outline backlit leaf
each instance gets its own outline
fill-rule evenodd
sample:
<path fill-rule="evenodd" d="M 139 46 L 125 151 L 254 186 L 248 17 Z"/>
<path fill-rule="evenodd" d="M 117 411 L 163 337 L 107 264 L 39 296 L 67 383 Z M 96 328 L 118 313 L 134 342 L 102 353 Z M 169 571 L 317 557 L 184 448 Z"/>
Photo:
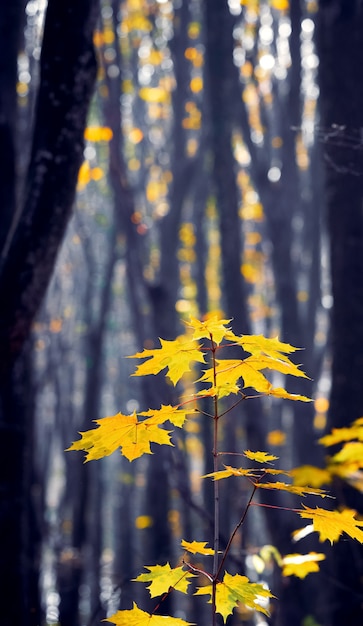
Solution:
<path fill-rule="evenodd" d="M 229 383 L 228 381 L 223 384 L 219 384 L 216 386 L 213 385 L 207 389 L 205 389 L 200 391 L 195 395 L 203 397 L 213 397 L 218 396 L 219 400 L 224 397 L 227 397 L 232 394 L 237 394 L 240 392 L 240 388 L 238 384 Z"/>
<path fill-rule="evenodd" d="M 200 321 L 192 317 L 189 322 L 186 322 L 186 325 L 194 329 L 193 338 L 195 340 L 206 338 L 210 339 L 211 334 L 213 337 L 213 341 L 218 345 L 220 344 L 229 329 L 226 325 L 232 320 L 228 319 L 219 319 L 216 314 L 205 321 Z"/>
<path fill-rule="evenodd" d="M 293 575 L 302 579 L 303 579 L 310 573 L 319 571 L 319 567 L 318 562 L 323 560 L 326 558 L 324 554 L 320 553 L 311 552 L 308 554 L 288 554 L 282 558 L 282 575 L 286 577 Z"/>
<path fill-rule="evenodd" d="M 290 361 L 282 360 L 268 356 L 260 355 L 248 357 L 245 361 L 253 366 L 257 370 L 269 369 L 298 377 L 308 378 L 306 374 L 298 368 L 300 367 Z"/>
<path fill-rule="evenodd" d="M 271 386 L 270 382 L 265 377 L 262 373 L 258 371 L 252 366 L 244 361 L 237 359 L 224 359 L 222 360 L 216 359 L 216 373 L 217 385 L 221 385 L 230 384 L 235 385 L 240 378 L 242 378 L 244 383 L 244 387 L 250 387 L 261 393 L 268 393 Z M 199 380 L 202 382 L 208 382 L 214 385 L 214 371 L 212 367 L 204 372 L 203 376 Z"/>
<path fill-rule="evenodd" d="M 171 568 L 168 562 L 165 565 L 147 566 L 144 568 L 150 571 L 147 573 L 143 573 L 133 580 L 139 582 L 149 582 L 148 589 L 151 597 L 160 596 L 169 591 L 170 587 L 183 593 L 188 593 L 188 587 L 190 583 L 189 579 L 196 576 L 189 571 L 185 571 L 182 567 Z"/>
<path fill-rule="evenodd" d="M 102 458 L 111 454 L 120 447 L 121 454 L 131 461 L 145 454 L 151 454 L 150 443 L 156 443 L 163 445 L 173 445 L 171 444 L 169 431 L 160 428 L 160 421 L 154 418 L 150 418 L 139 422 L 135 412 L 131 415 L 124 415 L 120 413 L 113 416 L 103 418 L 99 420 L 94 420 L 98 427 L 94 429 L 78 433 L 81 434 L 81 439 L 73 443 L 67 450 L 84 450 L 86 454 L 85 462 Z"/>
<path fill-rule="evenodd" d="M 289 362 L 289 360 L 286 354 L 290 354 L 300 349 L 293 346 L 287 343 L 280 342 L 278 338 L 267 338 L 262 335 L 245 335 L 237 336 L 232 332 L 228 332 L 226 335 L 226 339 L 241 346 L 247 352 L 254 355 L 263 354 L 272 358 Z"/>
<path fill-rule="evenodd" d="M 133 608 L 130 610 L 126 610 L 118 611 L 113 615 L 102 621 L 111 623 L 117 626 L 196 626 L 193 624 L 181 619 L 168 616 L 156 615 L 150 614 L 138 608 L 137 603 L 133 603 Z"/>
<path fill-rule="evenodd" d="M 181 542 L 181 546 L 187 551 L 193 554 L 214 555 L 214 550 L 211 548 L 207 548 L 206 546 L 207 542 L 195 541 L 190 542 L 183 540 Z"/>
<path fill-rule="evenodd" d="M 270 391 L 269 389 L 268 395 L 285 399 L 288 399 L 296 401 L 310 402 L 313 400 L 312 399 L 306 396 L 297 394 L 293 394 L 286 391 L 285 389 L 281 388 L 273 388 L 271 385 Z"/>
<path fill-rule="evenodd" d="M 256 461 L 260 463 L 265 463 L 271 461 L 277 460 L 279 457 L 266 452 L 253 452 L 249 450 L 245 450 L 243 453 L 245 457 L 249 458 L 248 459 Z"/>
<path fill-rule="evenodd" d="M 198 413 L 197 409 L 193 408 L 187 409 L 180 408 L 180 405 L 175 406 L 167 405 L 161 405 L 161 408 L 158 410 L 150 409 L 144 412 L 140 412 L 139 415 L 149 417 L 153 416 L 158 419 L 162 423 L 168 420 L 174 425 L 178 427 L 182 427 L 188 415 Z"/>
<path fill-rule="evenodd" d="M 260 474 L 252 469 L 240 468 L 236 468 L 229 466 L 225 466 L 225 469 L 203 475 L 202 478 L 206 478 L 210 477 L 215 480 L 219 480 L 233 476 L 240 476 L 258 478 Z"/>
<path fill-rule="evenodd" d="M 218 582 L 216 588 L 216 611 L 222 615 L 224 622 L 238 604 L 241 603 L 250 609 L 264 613 L 266 615 L 270 614 L 260 601 L 274 597 L 269 590 L 265 588 L 262 584 L 255 583 L 251 583 L 247 577 L 237 574 L 231 575 L 226 571 L 222 582 Z M 212 585 L 198 588 L 196 595 L 212 595 Z"/>
<path fill-rule="evenodd" d="M 267 489 L 272 490 L 277 490 L 286 491 L 293 494 L 301 496 L 312 495 L 316 495 L 322 497 L 327 497 L 328 495 L 326 491 L 317 488 L 313 488 L 308 486 L 299 486 L 277 481 L 278 482 L 268 483 L 260 482 L 254 484 L 259 488 Z"/>
<path fill-rule="evenodd" d="M 293 479 L 294 484 L 302 486 L 308 484 L 312 487 L 321 487 L 322 485 L 331 483 L 332 478 L 330 473 L 328 470 L 320 468 L 316 466 L 308 465 L 304 465 L 298 467 L 291 470 L 290 473 Z"/>
<path fill-rule="evenodd" d="M 349 509 L 345 509 L 341 512 L 337 510 L 331 511 L 319 508 L 313 509 L 304 506 L 304 510 L 299 511 L 299 515 L 303 518 L 312 520 L 313 524 L 314 530 L 319 533 L 319 538 L 321 542 L 329 540 L 331 544 L 339 539 L 340 536 L 344 533 L 363 544 L 363 532 L 360 527 L 363 526 L 363 521 L 356 520 L 354 516 L 356 511 Z"/>
<path fill-rule="evenodd" d="M 319 439 L 319 443 L 327 447 L 331 446 L 336 444 L 354 440 L 363 441 L 363 426 L 360 419 L 352 423 L 350 427 L 337 428 L 333 428 L 331 432 L 323 437 Z"/>
<path fill-rule="evenodd" d="M 358 463 L 363 467 L 363 442 L 354 441 L 350 441 L 345 443 L 341 450 L 332 457 L 331 456 L 331 461 L 335 463 Z"/>
<path fill-rule="evenodd" d="M 260 479 L 262 475 L 266 474 L 273 475 L 289 475 L 289 472 L 282 470 L 263 467 L 264 468 L 236 468 L 226 465 L 224 470 L 221 470 L 204 475 L 202 478 L 212 477 L 214 480 L 218 480 L 230 477 L 231 476 L 238 476 L 251 478 Z"/>
<path fill-rule="evenodd" d="M 175 386 L 184 374 L 191 369 L 191 363 L 196 361 L 201 363 L 205 363 L 203 353 L 199 350 L 199 345 L 196 341 L 187 339 L 185 336 L 181 336 L 172 341 L 160 339 L 161 347 L 156 349 L 146 349 L 142 352 L 132 355 L 127 358 L 136 358 L 149 359 L 138 366 L 136 371 L 132 376 L 140 376 L 152 374 L 157 374 L 167 367 L 168 371 L 167 376 Z"/>

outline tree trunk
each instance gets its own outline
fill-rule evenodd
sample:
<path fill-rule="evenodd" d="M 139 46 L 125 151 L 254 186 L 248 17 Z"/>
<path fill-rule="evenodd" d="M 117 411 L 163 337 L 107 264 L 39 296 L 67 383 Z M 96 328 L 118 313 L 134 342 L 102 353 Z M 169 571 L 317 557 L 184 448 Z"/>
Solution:
<path fill-rule="evenodd" d="M 28 434 L 32 431 L 33 415 L 27 387 L 30 371 L 25 343 L 51 277 L 57 253 L 72 209 L 78 172 L 83 156 L 83 135 L 88 107 L 96 75 L 96 63 L 93 48 L 92 36 L 97 16 L 97 1 L 80 0 L 76 5 L 70 0 L 50 0 L 46 18 L 41 60 L 41 77 L 36 114 L 32 154 L 28 174 L 23 207 L 14 235 L 3 255 L 0 280 L 0 342 L 2 347 L 0 357 L 0 392 L 1 466 L 0 488 L 6 505 L 1 508 L 0 531 L 2 539 L 0 571 L 0 588 L 2 611 L 1 621 L 4 626 L 26 626 L 40 623 L 33 610 L 34 603 L 30 596 L 33 562 L 33 543 L 35 538 L 29 536 L 31 518 L 27 502 L 32 450 Z M 10 224 L 6 214 L 2 226 L 7 230 Z"/>

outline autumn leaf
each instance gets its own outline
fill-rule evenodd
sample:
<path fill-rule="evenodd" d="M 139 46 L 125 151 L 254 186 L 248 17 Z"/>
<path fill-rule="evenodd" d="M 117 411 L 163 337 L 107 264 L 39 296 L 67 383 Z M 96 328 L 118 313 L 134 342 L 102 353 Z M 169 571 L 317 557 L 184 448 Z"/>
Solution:
<path fill-rule="evenodd" d="M 280 342 L 278 338 L 267 338 L 262 335 L 244 335 L 238 336 L 231 332 L 226 333 L 226 339 L 241 346 L 245 351 L 256 356 L 263 354 L 274 359 L 285 361 L 289 364 L 290 360 L 286 355 L 301 349 L 293 346 L 287 343 Z"/>
<path fill-rule="evenodd" d="M 193 338 L 195 340 L 206 338 L 210 339 L 211 334 L 214 342 L 219 345 L 225 336 L 226 332 L 231 329 L 225 327 L 232 319 L 219 319 L 216 314 L 205 321 L 200 321 L 192 317 L 189 322 L 185 322 L 187 326 L 194 329 Z"/>
<path fill-rule="evenodd" d="M 219 384 L 215 386 L 213 385 L 204 390 L 200 390 L 196 395 L 202 397 L 216 397 L 216 396 L 220 399 L 228 396 L 234 394 L 238 394 L 240 391 L 240 387 L 236 384 L 230 383 L 226 381 L 222 384 Z"/>
<path fill-rule="evenodd" d="M 254 367 L 242 360 L 236 359 L 224 359 L 222 360 L 216 359 L 216 369 L 211 368 L 207 369 L 199 380 L 199 382 L 208 382 L 214 385 L 214 374 L 216 374 L 217 385 L 235 385 L 240 378 L 242 378 L 244 383 L 244 387 L 250 387 L 261 393 L 268 393 L 271 386 L 270 382 L 265 377 L 261 372 L 257 371 Z"/>
<path fill-rule="evenodd" d="M 149 359 L 138 366 L 136 371 L 132 376 L 142 376 L 152 374 L 157 374 L 166 368 L 168 369 L 167 376 L 175 386 L 184 374 L 191 369 L 190 364 L 194 361 L 205 363 L 204 357 L 199 345 L 196 341 L 187 339 L 184 335 L 172 341 L 160 339 L 161 347 L 156 349 L 146 349 L 127 358 L 136 358 Z"/>
<path fill-rule="evenodd" d="M 286 577 L 293 575 L 302 579 L 303 579 L 310 573 L 319 571 L 319 567 L 318 562 L 323 560 L 326 558 L 324 554 L 320 553 L 311 552 L 308 554 L 288 554 L 282 558 L 282 575 Z"/>
<path fill-rule="evenodd" d="M 346 443 L 345 443 L 341 450 L 332 457 L 331 458 L 331 462 L 336 463 L 358 463 L 358 466 L 363 467 L 363 442 L 351 441 Z"/>
<path fill-rule="evenodd" d="M 252 469 L 240 468 L 236 468 L 229 466 L 225 466 L 225 469 L 203 475 L 202 478 L 206 478 L 210 477 L 215 480 L 219 480 L 227 478 L 233 476 L 240 476 L 247 477 L 258 478 L 259 476 L 258 470 L 256 471 Z"/>
<path fill-rule="evenodd" d="M 330 473 L 328 470 L 320 468 L 316 466 L 308 465 L 304 465 L 291 469 L 290 473 L 293 479 L 293 484 L 303 486 L 308 484 L 312 487 L 321 487 L 322 485 L 331 483 L 332 478 Z"/>
<path fill-rule="evenodd" d="M 363 427 L 362 422 L 360 417 L 359 419 L 354 421 L 349 427 L 335 428 L 332 429 L 331 433 L 328 434 L 319 439 L 319 443 L 320 443 L 326 447 L 345 442 L 354 440 L 363 441 Z"/>
<path fill-rule="evenodd" d="M 266 483 L 262 482 L 254 483 L 256 487 L 265 489 L 274 490 L 286 491 L 293 494 L 301 496 L 312 495 L 316 495 L 322 497 L 329 497 L 326 491 L 317 488 L 313 488 L 308 486 L 299 486 L 286 483 L 279 481 L 271 483 Z"/>
<path fill-rule="evenodd" d="M 237 574 L 231 575 L 226 571 L 222 582 L 218 582 L 216 588 L 216 611 L 222 615 L 224 622 L 238 604 L 240 602 L 250 609 L 258 611 L 268 615 L 270 615 L 261 602 L 263 600 L 274 597 L 269 590 L 265 588 L 262 584 L 255 583 L 251 583 L 247 577 Z M 207 585 L 198 589 L 194 595 L 208 595 L 212 596 L 212 585 Z"/>
<path fill-rule="evenodd" d="M 319 508 L 313 509 L 304 506 L 304 510 L 299 511 L 299 515 L 303 518 L 312 520 L 313 524 L 314 530 L 319 533 L 319 541 L 329 540 L 331 544 L 339 539 L 340 536 L 344 533 L 363 544 L 363 531 L 359 528 L 363 525 L 363 521 L 356 520 L 354 516 L 356 511 L 349 509 L 344 509 L 341 512 L 337 510 L 330 511 Z"/>
<path fill-rule="evenodd" d="M 282 360 L 277 358 L 273 358 L 267 355 L 260 354 L 256 356 L 254 355 L 249 357 L 244 361 L 250 364 L 254 369 L 258 370 L 268 369 L 280 372 L 281 373 L 291 375 L 298 377 L 308 378 L 308 376 L 295 364 L 288 360 Z"/>
<path fill-rule="evenodd" d="M 236 468 L 226 465 L 224 470 L 221 470 L 204 475 L 202 478 L 212 477 L 214 480 L 218 480 L 230 477 L 231 476 L 239 476 L 260 479 L 262 474 L 278 475 L 280 474 L 289 475 L 289 472 L 282 470 L 263 467 L 264 468 Z"/>
<path fill-rule="evenodd" d="M 249 458 L 248 459 L 256 461 L 260 463 L 265 463 L 271 461 L 277 460 L 279 457 L 266 452 L 253 452 L 249 450 L 245 450 L 243 453 L 245 457 Z"/>
<path fill-rule="evenodd" d="M 133 603 L 133 609 L 118 611 L 113 615 L 102 621 L 113 623 L 116 626 L 194 626 L 196 625 L 181 619 L 168 616 L 156 615 L 150 614 L 138 608 L 137 603 Z"/>
<path fill-rule="evenodd" d="M 168 420 L 174 425 L 178 427 L 182 427 L 188 415 L 198 413 L 197 409 L 193 408 L 187 409 L 180 408 L 181 405 L 172 406 L 170 405 L 161 405 L 161 409 L 157 410 L 150 409 L 144 412 L 140 412 L 139 415 L 150 417 L 152 416 L 158 419 L 162 423 Z"/>
<path fill-rule="evenodd" d="M 183 593 L 187 594 L 190 581 L 189 579 L 194 577 L 195 575 L 188 571 L 184 571 L 182 567 L 171 568 L 168 562 L 165 565 L 147 566 L 144 568 L 150 571 L 147 573 L 141 573 L 138 577 L 133 580 L 137 582 L 150 582 L 148 589 L 151 597 L 160 596 L 169 591 L 170 587 Z"/>
<path fill-rule="evenodd" d="M 193 554 L 214 555 L 214 550 L 211 548 L 207 548 L 206 546 L 207 542 L 195 541 L 190 542 L 183 540 L 181 542 L 181 546 L 187 551 Z"/>
<path fill-rule="evenodd" d="M 268 395 L 285 399 L 288 399 L 296 401 L 310 402 L 313 400 L 312 399 L 306 396 L 298 394 L 293 394 L 286 391 L 285 389 L 281 388 L 273 388 L 272 385 L 268 392 Z"/>
<path fill-rule="evenodd" d="M 121 454 L 131 461 L 145 454 L 151 454 L 150 443 L 156 443 L 163 445 L 173 445 L 170 440 L 170 431 L 160 428 L 160 422 L 154 418 L 150 418 L 139 422 L 135 412 L 131 415 L 124 415 L 120 413 L 94 421 L 98 426 L 98 428 L 78 433 L 81 434 L 81 439 L 73 443 L 67 450 L 84 450 L 86 454 L 85 462 L 102 458 L 111 454 L 117 449 L 121 447 Z"/>

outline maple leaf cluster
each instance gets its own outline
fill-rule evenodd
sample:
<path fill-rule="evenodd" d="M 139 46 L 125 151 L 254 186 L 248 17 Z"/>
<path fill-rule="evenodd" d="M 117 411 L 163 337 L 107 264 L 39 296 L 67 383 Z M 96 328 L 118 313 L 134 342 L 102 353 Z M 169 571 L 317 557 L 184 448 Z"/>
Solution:
<path fill-rule="evenodd" d="M 267 338 L 261 335 L 235 335 L 228 325 L 231 321 L 212 316 L 204 322 L 193 318 L 186 323 L 187 332 L 172 341 L 160 340 L 160 346 L 154 349 L 146 349 L 128 358 L 142 359 L 133 376 L 157 375 L 166 369 L 166 375 L 174 386 L 197 364 L 207 367 L 196 382 L 204 386 L 181 403 L 174 406 L 168 405 L 129 415 L 119 413 L 95 421 L 97 427 L 81 433 L 81 438 L 70 446 L 67 450 L 85 450 L 87 461 L 103 458 L 118 450 L 131 462 L 144 454 L 152 454 L 152 444 L 173 446 L 171 426 L 182 428 L 189 417 L 199 412 L 198 400 L 212 396 L 215 409 L 220 399 L 233 394 L 238 396 L 235 408 L 241 402 L 261 395 L 306 402 L 311 400 L 305 396 L 291 393 L 281 387 L 274 387 L 265 375 L 266 370 L 302 378 L 309 378 L 289 357 L 298 349 L 275 338 Z M 246 576 L 221 572 L 229 547 L 249 508 L 254 504 L 253 498 L 256 490 L 279 490 L 301 497 L 309 496 L 330 497 L 321 486 L 330 482 L 335 474 L 349 480 L 363 471 L 363 418 L 359 418 L 350 428 L 335 429 L 319 441 L 327 447 L 341 442 L 342 449 L 329 459 L 326 469 L 306 465 L 289 471 L 273 467 L 278 457 L 268 452 L 246 450 L 241 453 L 249 467 L 222 466 L 215 461 L 214 471 L 202 477 L 219 481 L 233 476 L 249 481 L 251 488 L 251 497 L 221 559 L 218 544 L 214 539 L 215 550 L 202 541 L 182 541 L 181 546 L 188 556 L 197 554 L 206 559 L 213 557 L 213 573 L 186 560 L 173 569 L 168 562 L 164 565 L 144 566 L 147 571 L 134 578 L 136 582 L 146 583 L 151 597 L 161 596 L 161 601 L 173 590 L 187 594 L 194 577 L 204 577 L 206 584 L 194 590 L 194 595 L 207 595 L 214 610 L 221 615 L 224 622 L 239 604 L 267 615 L 269 602 L 274 596 L 265 585 L 250 581 Z M 303 507 L 287 509 L 309 522 L 308 526 L 295 533 L 295 539 L 313 531 L 317 533 L 320 541 L 334 543 L 344 534 L 363 543 L 363 522 L 356 518 L 356 512 L 350 509 L 332 510 Z M 326 555 L 319 553 L 280 555 L 275 546 L 263 546 L 255 556 L 256 570 L 261 572 L 272 556 L 280 568 L 283 576 L 296 576 L 302 579 L 311 573 L 319 571 L 319 563 Z M 134 604 L 132 609 L 117 612 L 106 620 L 116 625 L 188 626 L 188 622 L 178 618 L 149 614 Z M 218 358 L 219 350 L 225 351 L 232 346 L 241 350 L 241 358 Z M 217 422 L 221 415 L 217 409 L 213 415 L 203 414 Z M 215 453 L 216 459 L 225 453 Z M 258 506 L 268 506 L 259 501 Z"/>
<path fill-rule="evenodd" d="M 192 338 L 188 334 L 179 336 L 174 341 L 160 340 L 160 347 L 155 349 L 146 349 L 128 358 L 144 359 L 143 363 L 137 366 L 134 376 L 155 375 L 166 369 L 168 378 L 175 386 L 185 374 L 190 371 L 193 363 L 205 363 L 205 347 L 197 341 L 206 339 L 219 348 L 223 340 L 226 345 L 240 346 L 244 353 L 249 353 L 250 357 L 238 359 L 216 359 L 216 366 L 206 369 L 199 381 L 209 385 L 204 389 L 196 393 L 193 399 L 217 395 L 221 398 L 231 394 L 241 393 L 241 385 L 237 382 L 243 380 L 242 389 L 250 388 L 259 393 L 295 400 L 310 401 L 307 397 L 290 393 L 281 388 L 274 388 L 261 371 L 267 369 L 304 378 L 308 377 L 286 355 L 291 354 L 296 348 L 275 338 L 269 339 L 259 335 L 247 335 L 237 336 L 226 326 L 231 320 L 220 320 L 215 316 L 204 323 L 193 318 L 186 324 L 192 332 Z M 163 428 L 167 421 L 178 427 L 182 427 L 187 416 L 197 411 L 196 407 L 189 408 L 181 405 L 169 406 L 125 416 L 121 413 L 96 420 L 98 428 L 81 433 L 81 439 L 73 443 L 67 450 L 84 450 L 86 454 L 86 461 L 95 460 L 109 455 L 119 448 L 122 455 L 131 461 L 143 455 L 152 453 L 151 444 L 173 445 L 170 438 L 170 431 Z M 248 397 L 243 392 L 243 398 Z"/>

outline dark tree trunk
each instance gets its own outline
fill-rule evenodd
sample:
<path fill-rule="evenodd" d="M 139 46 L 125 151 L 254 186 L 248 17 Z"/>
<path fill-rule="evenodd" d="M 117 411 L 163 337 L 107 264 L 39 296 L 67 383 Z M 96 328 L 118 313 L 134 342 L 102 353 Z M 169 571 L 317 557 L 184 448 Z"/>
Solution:
<path fill-rule="evenodd" d="M 1 622 L 4 626 L 26 626 L 40 623 L 33 609 L 37 602 L 30 598 L 30 587 L 34 588 L 32 571 L 33 563 L 33 547 L 37 537 L 29 536 L 31 521 L 27 497 L 30 480 L 32 447 L 29 437 L 33 427 L 32 403 L 26 392 L 31 372 L 25 346 L 35 316 L 48 286 L 56 257 L 71 211 L 74 198 L 78 170 L 83 157 L 83 135 L 88 107 L 96 75 L 96 63 L 93 48 L 92 36 L 97 16 L 97 1 L 82 0 L 76 4 L 68 0 L 50 0 L 46 18 L 41 60 L 41 77 L 36 114 L 32 152 L 24 198 L 24 204 L 12 239 L 3 256 L 0 279 L 0 344 L 0 389 L 1 467 L 0 490 L 5 504 L 1 510 L 0 534 L 2 538 L 0 572 L 0 589 L 2 609 Z M 5 214 L 2 228 L 9 229 L 9 215 Z"/>
<path fill-rule="evenodd" d="M 363 415 L 362 381 L 363 377 L 363 146 L 362 138 L 363 118 L 363 7 L 359 1 L 323 0 L 320 4 L 317 38 L 320 66 L 319 74 L 321 123 L 324 135 L 324 151 L 328 222 L 330 239 L 332 284 L 334 304 L 331 321 L 333 360 L 330 414 L 330 426 L 341 427 Z M 363 546 L 354 542 L 342 541 L 332 550 L 330 564 L 330 616 L 325 623 L 335 626 L 345 623 L 354 626 L 362 624 L 363 606 Z M 337 506 L 344 505 L 363 511 L 361 494 L 344 485 L 337 493 Z"/>
<path fill-rule="evenodd" d="M 15 0 L 10 3 L 2 2 L 0 8 L 0 142 L 0 160 L 1 166 L 0 170 L 1 216 L 0 241 L 0 251 L 1 255 L 15 213 L 16 197 L 16 138 L 15 134 L 17 101 L 16 85 L 18 78 L 17 59 L 20 47 L 21 37 L 25 14 L 25 0 Z"/>

